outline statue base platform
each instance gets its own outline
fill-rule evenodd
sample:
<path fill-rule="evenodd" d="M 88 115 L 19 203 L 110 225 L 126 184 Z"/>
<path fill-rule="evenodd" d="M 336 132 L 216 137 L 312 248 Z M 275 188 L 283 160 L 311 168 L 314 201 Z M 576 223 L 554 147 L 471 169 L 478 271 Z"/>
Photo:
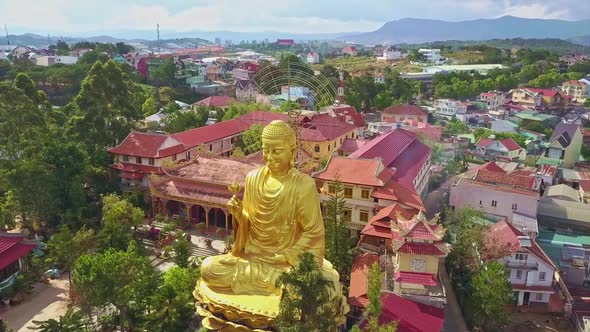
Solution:
<path fill-rule="evenodd" d="M 197 299 L 197 313 L 203 317 L 202 326 L 210 330 L 225 332 L 267 332 L 273 321 L 279 312 L 280 296 L 275 294 L 267 295 L 238 295 L 215 290 L 209 287 L 204 283 L 199 280 L 193 293 L 194 297 Z"/>

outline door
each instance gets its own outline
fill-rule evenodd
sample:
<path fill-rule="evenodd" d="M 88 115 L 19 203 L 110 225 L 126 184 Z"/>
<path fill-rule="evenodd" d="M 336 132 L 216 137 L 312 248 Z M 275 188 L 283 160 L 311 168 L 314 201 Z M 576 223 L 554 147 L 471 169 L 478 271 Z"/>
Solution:
<path fill-rule="evenodd" d="M 528 292 L 524 292 L 523 305 L 528 305 L 530 300 L 530 294 L 532 293 Z"/>

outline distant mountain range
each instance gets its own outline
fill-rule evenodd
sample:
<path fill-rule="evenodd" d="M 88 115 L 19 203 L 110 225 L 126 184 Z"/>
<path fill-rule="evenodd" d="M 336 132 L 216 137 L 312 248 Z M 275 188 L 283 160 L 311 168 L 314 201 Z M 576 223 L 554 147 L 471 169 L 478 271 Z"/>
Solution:
<path fill-rule="evenodd" d="M 410 44 L 450 40 L 481 40 L 515 38 L 555 38 L 564 39 L 573 38 L 585 35 L 590 31 L 590 20 L 573 21 L 521 18 L 510 16 L 505 16 L 495 19 L 479 19 L 466 21 L 452 22 L 437 20 L 407 18 L 388 22 L 376 31 L 364 33 L 347 35 L 339 38 L 341 40 L 363 44 L 395 44 L 406 43 Z"/>
<path fill-rule="evenodd" d="M 322 40 L 343 41 L 367 45 L 386 44 L 415 44 L 448 41 L 482 41 L 495 39 L 530 38 L 542 39 L 549 38 L 566 40 L 581 45 L 590 46 L 590 20 L 573 21 L 538 19 L 529 19 L 510 16 L 504 16 L 496 19 L 482 19 L 454 22 L 435 20 L 408 18 L 388 22 L 376 31 L 363 33 L 298 34 L 269 31 L 265 32 L 200 31 L 184 32 L 161 31 L 160 36 L 162 45 L 169 43 L 173 47 L 193 47 L 197 45 L 210 44 L 217 38 L 234 42 L 258 40 L 293 39 L 297 41 Z M 81 33 L 76 37 L 62 37 L 58 34 L 51 37 L 53 44 L 58 39 L 62 39 L 69 43 L 73 43 L 79 41 L 140 43 L 146 45 L 154 45 L 155 31 L 124 30 L 122 31 L 106 31 L 97 36 L 86 33 Z M 27 45 L 39 47 L 47 47 L 49 37 L 28 33 L 21 35 L 9 35 L 10 41 L 12 45 Z M 0 36 L 0 44 L 5 44 L 4 38 Z"/>

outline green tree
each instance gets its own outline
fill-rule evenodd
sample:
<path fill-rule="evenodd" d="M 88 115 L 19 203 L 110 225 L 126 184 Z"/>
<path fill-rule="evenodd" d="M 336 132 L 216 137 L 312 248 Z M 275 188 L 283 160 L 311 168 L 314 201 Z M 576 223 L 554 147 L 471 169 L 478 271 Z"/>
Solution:
<path fill-rule="evenodd" d="M 164 120 L 164 125 L 167 132 L 172 133 L 176 133 L 204 126 L 208 119 L 208 115 L 209 113 L 206 109 L 200 108 L 196 111 L 190 111 L 186 112 L 180 111 L 175 111 L 168 115 Z"/>
<path fill-rule="evenodd" d="M 157 106 L 156 102 L 153 97 L 150 97 L 146 99 L 142 106 L 142 111 L 144 116 L 146 117 L 156 113 L 157 111 Z"/>
<path fill-rule="evenodd" d="M 176 86 L 176 80 L 175 76 L 176 70 L 176 65 L 172 59 L 169 59 L 163 62 L 165 63 L 159 65 L 154 69 L 149 72 L 148 80 L 155 83 L 158 86 Z"/>
<path fill-rule="evenodd" d="M 125 199 L 121 198 L 115 194 L 110 194 L 102 197 L 102 213 L 103 227 L 99 232 L 97 236 L 99 250 L 104 251 L 110 248 L 121 250 L 125 250 L 132 239 L 132 227 L 141 224 L 144 214 L 142 210 L 134 206 Z"/>
<path fill-rule="evenodd" d="M 187 268 L 189 265 L 189 259 L 191 255 L 190 250 L 190 243 L 187 239 L 182 236 L 178 236 L 174 244 L 173 243 L 174 259 L 174 263 L 178 266 L 182 268 Z"/>
<path fill-rule="evenodd" d="M 426 59 L 425 55 L 419 52 L 418 49 L 412 49 L 408 54 L 407 59 L 414 62 L 426 62 Z"/>
<path fill-rule="evenodd" d="M 590 98 L 587 98 L 584 103 L 584 107 L 589 108 L 590 108 Z"/>
<path fill-rule="evenodd" d="M 465 306 L 466 315 L 473 325 L 481 327 L 485 331 L 496 331 L 509 321 L 510 317 L 507 307 L 512 301 L 512 288 L 510 284 L 507 270 L 500 262 L 492 261 L 483 265 L 473 276 L 471 286 L 471 292 Z"/>
<path fill-rule="evenodd" d="M 280 310 L 275 322 L 276 325 L 280 331 L 296 332 L 319 331 L 328 331 L 336 327 L 335 315 L 333 299 L 330 299 L 330 289 L 333 285 L 332 282 L 324 277 L 321 270 L 315 260 L 313 254 L 306 252 L 299 255 L 299 265 L 284 273 L 277 279 L 276 286 L 283 289 L 283 293 L 280 304 Z"/>
<path fill-rule="evenodd" d="M 519 81 L 523 83 L 529 82 L 530 81 L 534 79 L 540 75 L 540 71 L 538 65 L 534 64 L 528 64 L 530 65 L 525 65 L 518 74 Z"/>
<path fill-rule="evenodd" d="M 223 112 L 223 121 L 231 120 L 242 115 L 248 114 L 248 113 L 256 111 L 270 111 L 270 105 L 266 104 L 254 103 L 233 103 Z"/>
<path fill-rule="evenodd" d="M 581 154 L 583 158 L 587 161 L 590 161 L 590 148 L 586 145 L 582 145 L 581 150 Z"/>
<path fill-rule="evenodd" d="M 350 234 L 350 220 L 345 219 L 343 213 L 346 207 L 346 202 L 344 198 L 344 188 L 341 181 L 337 180 L 329 185 L 329 199 L 325 202 L 326 212 L 324 217 L 326 246 L 326 257 L 334 266 L 342 278 L 349 276 L 352 265 L 353 256 L 352 251 L 352 242 Z"/>
<path fill-rule="evenodd" d="M 152 296 L 160 283 L 160 277 L 148 258 L 141 255 L 137 246 L 132 241 L 126 251 L 120 251 L 112 248 L 104 252 L 93 255 L 84 255 L 79 258 L 73 269 L 73 281 L 83 302 L 91 307 L 102 309 L 112 305 L 118 312 L 118 318 L 120 323 L 121 331 L 134 331 L 133 321 L 129 318 L 132 312 L 145 312 L 149 304 L 149 300 Z"/>
<path fill-rule="evenodd" d="M 81 312 L 75 310 L 69 309 L 65 314 L 57 319 L 51 319 L 44 321 L 32 321 L 36 325 L 32 329 L 37 331 L 44 332 L 76 332 L 91 331 L 90 326 L 91 324 L 88 323 Z"/>
<path fill-rule="evenodd" d="M 552 129 L 545 126 L 539 122 L 538 121 L 522 120 L 520 126 L 520 128 L 547 135 L 549 137 L 550 137 L 553 131 Z"/>
<path fill-rule="evenodd" d="M 448 229 L 446 241 L 452 245 L 452 249 L 447 258 L 447 264 L 454 270 L 462 270 L 473 271 L 478 267 L 481 261 L 481 251 L 484 247 L 484 234 L 486 227 L 477 221 L 483 219 L 484 215 L 482 210 L 470 208 L 464 208 L 462 209 L 445 211 L 445 225 Z"/>
<path fill-rule="evenodd" d="M 242 140 L 244 144 L 244 148 L 243 150 L 245 154 L 251 154 L 258 151 L 262 150 L 262 131 L 264 127 L 261 125 L 255 125 L 257 124 L 251 126 L 248 130 L 245 131 L 242 136 Z"/>
<path fill-rule="evenodd" d="M 463 122 L 457 119 L 453 119 L 449 121 L 448 121 L 444 127 L 443 128 L 443 135 L 447 136 L 451 136 L 456 135 L 467 133 L 469 132 L 469 127 Z"/>
<path fill-rule="evenodd" d="M 368 322 L 366 330 L 369 332 L 396 332 L 398 323 L 394 321 L 382 326 L 379 325 L 379 318 L 381 315 L 382 310 L 381 295 L 382 277 L 379 264 L 375 261 L 369 270 L 368 279 L 368 295 L 369 303 L 367 307 Z"/>
<path fill-rule="evenodd" d="M 94 245 L 95 239 L 94 229 L 84 229 L 84 228 L 73 234 L 67 226 L 63 226 L 60 231 L 51 237 L 48 243 L 48 253 L 52 261 L 60 265 L 64 269 L 69 271 L 75 263 L 82 255 L 90 253 Z M 70 294 L 72 294 L 72 288 L 73 284 L 71 278 L 71 273 L 68 273 Z"/>

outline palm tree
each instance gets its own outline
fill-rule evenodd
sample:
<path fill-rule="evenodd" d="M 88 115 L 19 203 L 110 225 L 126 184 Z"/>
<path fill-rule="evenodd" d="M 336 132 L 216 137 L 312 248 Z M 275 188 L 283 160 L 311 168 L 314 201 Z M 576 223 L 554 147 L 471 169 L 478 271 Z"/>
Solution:
<path fill-rule="evenodd" d="M 50 319 L 46 321 L 32 321 L 36 326 L 31 329 L 44 332 L 76 332 L 87 331 L 88 325 L 82 314 L 78 311 L 72 310 L 68 310 L 65 315 L 59 318 L 59 320 L 54 319 Z"/>
<path fill-rule="evenodd" d="M 335 328 L 335 311 L 330 298 L 330 288 L 334 287 L 331 281 L 324 277 L 322 272 L 315 261 L 315 257 L 311 253 L 307 252 L 299 256 L 300 261 L 298 266 L 284 273 L 277 279 L 276 286 L 283 289 L 283 293 L 280 305 L 280 310 L 275 323 L 280 331 L 304 332 L 317 331 L 329 331 Z"/>

